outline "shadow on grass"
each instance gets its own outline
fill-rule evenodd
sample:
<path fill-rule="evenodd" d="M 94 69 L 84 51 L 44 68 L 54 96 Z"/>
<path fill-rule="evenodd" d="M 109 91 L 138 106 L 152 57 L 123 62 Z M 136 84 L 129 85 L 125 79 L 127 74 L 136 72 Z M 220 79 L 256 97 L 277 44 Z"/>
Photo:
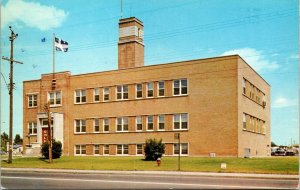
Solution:
<path fill-rule="evenodd" d="M 45 162 L 45 163 L 49 163 L 49 159 L 43 158 L 45 157 L 40 157 L 39 160 Z"/>

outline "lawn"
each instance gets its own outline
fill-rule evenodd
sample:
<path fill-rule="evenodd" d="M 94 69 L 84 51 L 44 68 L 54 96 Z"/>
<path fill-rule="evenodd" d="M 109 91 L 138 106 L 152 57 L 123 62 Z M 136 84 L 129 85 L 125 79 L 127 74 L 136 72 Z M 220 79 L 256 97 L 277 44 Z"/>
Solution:
<path fill-rule="evenodd" d="M 54 160 L 52 164 L 49 164 L 47 160 L 39 158 L 14 158 L 12 164 L 8 164 L 4 157 L 1 164 L 2 167 L 31 168 L 45 168 L 68 169 L 91 170 L 128 170 L 135 171 L 133 170 L 142 171 L 177 171 L 177 157 L 162 157 L 162 164 L 158 167 L 154 161 L 144 161 L 142 157 L 96 157 L 92 156 L 78 157 L 70 157 L 64 156 Z M 299 168 L 298 170 L 299 164 L 298 157 L 282 157 L 260 158 L 214 158 L 192 157 L 181 157 L 181 171 L 206 172 L 227 172 L 250 173 L 284 174 L 298 174 Z M 220 169 L 221 163 L 227 163 L 227 169 Z"/>

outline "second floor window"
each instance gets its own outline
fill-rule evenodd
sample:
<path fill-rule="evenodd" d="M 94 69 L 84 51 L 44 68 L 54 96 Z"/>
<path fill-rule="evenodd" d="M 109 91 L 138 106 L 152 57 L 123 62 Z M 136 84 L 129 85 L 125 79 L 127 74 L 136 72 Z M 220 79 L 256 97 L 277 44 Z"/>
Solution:
<path fill-rule="evenodd" d="M 95 88 L 94 91 L 94 101 L 96 102 L 100 101 L 100 92 L 99 88 Z"/>
<path fill-rule="evenodd" d="M 164 130 L 165 128 L 165 119 L 164 115 L 159 115 L 158 118 L 158 130 Z"/>
<path fill-rule="evenodd" d="M 86 90 L 76 90 L 75 93 L 75 102 L 78 103 L 85 103 L 86 101 Z"/>
<path fill-rule="evenodd" d="M 108 118 L 104 118 L 103 121 L 104 126 L 103 124 L 104 127 L 103 130 L 105 132 L 109 132 L 109 119 Z"/>
<path fill-rule="evenodd" d="M 153 131 L 154 130 L 153 121 L 153 116 L 147 116 L 147 130 L 149 131 Z"/>
<path fill-rule="evenodd" d="M 99 119 L 97 118 L 98 119 L 94 119 L 94 132 L 100 132 Z"/>
<path fill-rule="evenodd" d="M 136 98 L 142 98 L 143 95 L 142 90 L 142 84 L 136 84 Z"/>
<path fill-rule="evenodd" d="M 117 130 L 118 132 L 123 131 L 128 131 L 128 117 L 119 117 L 121 118 L 117 118 Z"/>
<path fill-rule="evenodd" d="M 165 89 L 164 85 L 164 81 L 159 81 L 158 84 L 158 96 L 164 96 L 164 87 Z"/>
<path fill-rule="evenodd" d="M 34 95 L 28 95 L 28 105 L 29 109 L 31 107 L 36 107 L 37 105 L 37 94 L 32 94 Z"/>
<path fill-rule="evenodd" d="M 107 87 L 106 86 L 103 90 L 103 94 L 105 95 L 103 95 L 104 101 L 109 101 L 109 88 Z"/>
<path fill-rule="evenodd" d="M 244 78 L 242 81 L 243 94 L 247 95 L 246 94 L 246 80 Z"/>
<path fill-rule="evenodd" d="M 50 105 L 55 105 L 53 106 L 57 105 L 61 105 L 61 92 L 59 91 L 55 91 L 57 92 L 49 92 L 48 94 L 48 98 L 50 102 Z"/>
<path fill-rule="evenodd" d="M 75 132 L 78 133 L 85 133 L 86 131 L 86 120 L 75 120 Z"/>
<path fill-rule="evenodd" d="M 174 80 L 173 83 L 173 95 L 187 95 L 188 84 L 187 83 L 187 79 L 183 79 L 179 80 Z"/>
<path fill-rule="evenodd" d="M 147 82 L 147 97 L 153 97 L 153 82 L 149 82 L 148 84 Z"/>
<path fill-rule="evenodd" d="M 29 122 L 28 125 L 28 130 L 30 135 L 36 135 L 37 133 L 37 123 L 35 122 Z"/>
<path fill-rule="evenodd" d="M 141 116 L 137 116 L 136 119 L 136 130 L 138 131 L 142 131 L 143 130 L 142 123 L 142 117 Z"/>
<path fill-rule="evenodd" d="M 182 113 L 184 114 L 174 114 L 173 117 L 173 128 L 176 130 L 182 130 L 180 129 L 184 130 L 188 129 L 188 114 L 186 113 Z"/>
<path fill-rule="evenodd" d="M 128 99 L 128 85 L 120 85 L 122 86 L 117 86 L 117 99 L 119 100 Z"/>

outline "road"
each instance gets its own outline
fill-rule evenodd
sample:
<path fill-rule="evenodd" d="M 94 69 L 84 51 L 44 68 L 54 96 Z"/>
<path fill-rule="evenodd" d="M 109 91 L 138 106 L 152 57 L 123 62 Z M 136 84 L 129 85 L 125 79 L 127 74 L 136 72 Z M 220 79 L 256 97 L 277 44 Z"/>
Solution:
<path fill-rule="evenodd" d="M 298 180 L 294 179 L 276 179 L 278 178 L 270 179 L 271 178 L 266 179 L 233 177 L 223 177 L 201 176 L 169 175 L 130 174 L 113 174 L 109 173 L 99 174 L 60 173 L 53 173 L 49 172 L 45 173 L 26 171 L 1 171 L 1 186 L 8 189 L 296 189 L 298 185 Z"/>

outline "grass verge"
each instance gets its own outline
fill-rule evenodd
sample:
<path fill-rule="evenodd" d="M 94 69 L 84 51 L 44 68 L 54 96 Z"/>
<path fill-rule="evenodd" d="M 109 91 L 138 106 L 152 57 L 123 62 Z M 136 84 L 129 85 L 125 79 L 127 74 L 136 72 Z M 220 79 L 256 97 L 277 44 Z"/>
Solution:
<path fill-rule="evenodd" d="M 49 164 L 47 160 L 40 158 L 32 158 L 34 157 L 26 158 L 24 157 L 14 158 L 12 164 L 8 164 L 5 158 L 2 158 L 1 167 L 24 168 L 39 168 L 62 169 L 96 170 L 107 170 L 152 171 L 176 171 L 178 167 L 177 157 L 162 157 L 162 163 L 159 168 L 154 161 L 144 161 L 142 157 L 96 157 L 92 156 L 78 157 L 70 157 L 65 156 L 54 160 L 52 164 Z M 202 172 L 225 172 L 248 173 L 280 174 L 298 174 L 299 166 L 298 157 L 282 157 L 260 158 L 217 158 L 183 157 L 181 159 L 181 171 Z M 221 163 L 227 163 L 227 169 L 220 169 Z"/>

